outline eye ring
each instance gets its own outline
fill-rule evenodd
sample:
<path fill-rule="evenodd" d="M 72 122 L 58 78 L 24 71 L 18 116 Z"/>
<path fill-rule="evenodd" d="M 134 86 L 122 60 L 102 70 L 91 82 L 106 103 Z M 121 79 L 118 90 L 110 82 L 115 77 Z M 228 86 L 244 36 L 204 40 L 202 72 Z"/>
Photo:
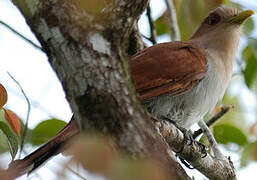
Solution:
<path fill-rule="evenodd" d="M 215 25 L 220 22 L 221 18 L 218 14 L 211 14 L 208 18 L 207 16 L 206 22 L 205 20 L 206 24 L 211 25 Z"/>
<path fill-rule="evenodd" d="M 214 17 L 210 17 L 208 21 L 209 26 L 210 25 L 213 25 L 217 23 L 218 19 Z"/>

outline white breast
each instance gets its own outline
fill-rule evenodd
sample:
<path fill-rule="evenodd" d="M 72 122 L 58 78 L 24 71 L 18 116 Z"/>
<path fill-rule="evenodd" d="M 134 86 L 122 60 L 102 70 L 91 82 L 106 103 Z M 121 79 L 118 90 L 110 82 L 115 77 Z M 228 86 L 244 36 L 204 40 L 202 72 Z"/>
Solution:
<path fill-rule="evenodd" d="M 212 64 L 213 61 L 209 61 L 207 58 L 208 66 L 207 73 L 203 80 L 188 93 L 184 95 L 182 95 L 184 100 L 187 105 L 185 111 L 191 112 L 189 114 L 189 115 L 184 122 L 183 121 L 185 127 L 189 127 L 193 124 L 197 122 L 202 118 L 209 112 L 213 110 L 218 101 L 223 97 L 226 88 L 223 82 L 224 80 L 221 75 L 221 74 L 217 72 L 215 68 L 215 64 Z"/>
<path fill-rule="evenodd" d="M 169 94 L 162 95 L 157 98 L 154 98 L 145 102 L 145 104 L 149 111 L 158 117 L 165 116 L 172 120 L 176 122 L 181 126 L 188 128 L 195 123 L 205 116 L 208 112 L 213 110 L 218 101 L 223 97 L 227 84 L 226 82 L 224 85 L 224 80 L 222 77 L 221 73 L 216 71 L 216 66 L 222 66 L 222 64 L 216 64 L 222 61 L 210 61 L 211 57 L 207 57 L 207 61 L 208 67 L 206 76 L 190 91 L 182 95 L 177 96 L 173 96 Z"/>

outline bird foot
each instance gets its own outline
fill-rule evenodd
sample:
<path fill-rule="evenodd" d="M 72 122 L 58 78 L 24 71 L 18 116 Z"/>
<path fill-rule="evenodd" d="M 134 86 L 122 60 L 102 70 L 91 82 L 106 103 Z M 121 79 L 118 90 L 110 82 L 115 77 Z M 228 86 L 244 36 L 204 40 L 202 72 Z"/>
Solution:
<path fill-rule="evenodd" d="M 193 139 L 192 140 L 192 144 L 194 143 L 199 144 L 197 145 L 201 147 L 201 154 L 203 154 L 202 158 L 205 158 L 207 155 L 207 150 L 206 146 L 202 143 Z M 189 169 L 195 169 L 195 167 L 194 167 L 184 159 L 177 154 L 179 153 L 176 153 L 177 158 L 178 157 L 182 164 L 184 164 L 186 168 L 187 167 Z"/>
<path fill-rule="evenodd" d="M 203 131 L 204 134 L 206 135 L 207 139 L 209 142 L 211 146 L 211 150 L 213 151 L 215 157 L 220 160 L 226 160 L 225 156 L 222 154 L 218 147 L 218 145 L 213 135 L 206 124 L 203 120 L 200 120 L 198 124 L 199 124 L 199 125 Z"/>
<path fill-rule="evenodd" d="M 198 141 L 194 140 L 194 142 L 196 142 L 201 149 L 201 154 L 203 154 L 202 158 L 205 158 L 207 155 L 207 147 L 202 143 Z"/>
<path fill-rule="evenodd" d="M 178 151 L 173 151 L 178 154 L 182 152 L 184 149 L 185 145 L 192 145 L 194 143 L 201 147 L 201 154 L 203 154 L 202 158 L 206 157 L 207 155 L 207 147 L 202 143 L 194 139 L 192 133 L 190 131 L 183 127 L 179 125 L 174 121 L 164 116 L 161 116 L 160 119 L 163 120 L 170 122 L 173 124 L 183 133 L 184 137 L 183 144 L 182 148 Z M 185 160 L 181 161 L 184 165 Z M 186 164 L 185 166 L 189 168 Z"/>

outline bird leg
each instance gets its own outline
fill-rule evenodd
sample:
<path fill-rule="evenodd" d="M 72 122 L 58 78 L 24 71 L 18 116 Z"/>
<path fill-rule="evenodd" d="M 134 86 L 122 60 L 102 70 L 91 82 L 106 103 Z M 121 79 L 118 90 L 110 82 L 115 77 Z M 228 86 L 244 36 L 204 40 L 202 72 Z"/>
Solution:
<path fill-rule="evenodd" d="M 183 127 L 179 125 L 174 121 L 164 116 L 161 116 L 160 119 L 163 120 L 170 122 L 182 132 L 184 136 L 184 139 L 183 144 L 186 145 L 188 141 L 189 141 L 188 145 L 192 145 L 194 142 L 198 144 L 202 147 L 202 148 L 201 152 L 205 155 L 202 157 L 205 157 L 207 153 L 206 148 L 206 146 L 200 142 L 196 141 L 193 137 L 190 131 Z M 181 153 L 183 151 L 184 147 L 184 146 L 177 152 L 174 153 Z"/>
<path fill-rule="evenodd" d="M 190 165 L 187 161 L 178 155 L 180 153 L 183 151 L 185 145 L 193 145 L 191 144 L 196 143 L 201 147 L 201 153 L 205 155 L 201 156 L 204 158 L 207 154 L 206 147 L 205 145 L 195 140 L 192 136 L 191 132 L 185 128 L 179 125 L 174 121 L 164 116 L 161 116 L 160 119 L 166 121 L 170 122 L 171 123 L 176 127 L 183 133 L 184 137 L 183 144 L 182 148 L 178 151 L 176 151 L 172 150 L 176 153 L 176 156 L 180 159 L 181 163 L 185 165 L 186 167 L 190 169 L 194 169 L 194 167 Z M 189 144 L 188 142 L 189 140 Z"/>
<path fill-rule="evenodd" d="M 177 128 L 184 134 L 184 139 L 183 144 L 186 145 L 189 140 L 189 143 L 187 144 L 191 145 L 192 144 L 194 140 L 191 133 L 190 132 L 190 131 L 183 127 L 177 124 L 175 121 L 168 118 L 164 116 L 161 116 L 160 119 L 166 121 L 170 122 L 171 123 Z M 183 151 L 184 147 L 184 146 L 177 152 L 174 153 L 179 153 Z"/>
<path fill-rule="evenodd" d="M 202 118 L 198 123 L 198 124 L 202 130 L 204 134 L 205 134 L 211 146 L 211 148 L 213 152 L 215 157 L 221 160 L 225 160 L 226 159 L 219 149 L 218 150 L 218 145 L 212 133 Z"/>

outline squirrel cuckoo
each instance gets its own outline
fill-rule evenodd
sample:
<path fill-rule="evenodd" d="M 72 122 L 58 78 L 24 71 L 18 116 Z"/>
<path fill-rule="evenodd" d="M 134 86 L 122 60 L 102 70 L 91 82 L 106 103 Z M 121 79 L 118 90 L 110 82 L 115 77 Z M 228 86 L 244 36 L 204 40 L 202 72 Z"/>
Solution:
<path fill-rule="evenodd" d="M 238 46 L 243 22 L 254 13 L 251 9 L 241 12 L 235 9 L 224 7 L 218 7 L 208 15 L 190 39 L 185 42 L 172 42 L 157 44 L 147 48 L 139 52 L 131 58 L 130 65 L 131 75 L 137 92 L 142 103 L 153 116 L 162 119 L 162 117 L 175 122 L 180 126 L 187 129 L 197 122 L 204 131 L 209 129 L 203 121 L 204 115 L 213 109 L 217 103 L 223 96 L 226 89 L 231 78 L 233 65 Z M 17 160 L 24 168 L 24 164 L 32 166 L 30 172 L 52 156 L 60 152 L 63 143 L 73 135 L 80 132 L 73 117 L 71 122 L 58 134 L 49 142 L 28 156 L 21 160 Z M 209 141 L 214 140 L 213 150 L 216 157 L 222 159 L 223 156 L 216 147 L 215 141 L 211 133 L 207 134 Z"/>

